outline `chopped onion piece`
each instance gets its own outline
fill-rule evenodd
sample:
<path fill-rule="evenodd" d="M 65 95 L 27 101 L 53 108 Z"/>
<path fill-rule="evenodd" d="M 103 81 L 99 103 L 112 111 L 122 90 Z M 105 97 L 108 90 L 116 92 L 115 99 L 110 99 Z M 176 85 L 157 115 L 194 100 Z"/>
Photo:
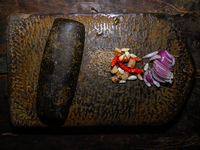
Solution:
<path fill-rule="evenodd" d="M 150 53 L 146 55 L 143 57 L 141 58 L 149 58 L 154 56 L 158 54 L 158 51 L 156 51 L 151 53 Z"/>
<path fill-rule="evenodd" d="M 146 77 L 146 80 L 150 83 L 154 82 L 153 81 L 149 75 L 147 73 Z"/>
<path fill-rule="evenodd" d="M 151 83 L 153 82 L 151 72 L 152 71 L 148 70 L 144 73 L 144 80 L 145 84 L 149 87 L 151 87 Z"/>
<path fill-rule="evenodd" d="M 153 65 L 155 65 L 159 66 L 159 67 L 164 69 L 165 70 L 171 71 L 170 68 L 167 67 L 159 61 L 157 60 L 155 60 Z"/>
<path fill-rule="evenodd" d="M 172 72 L 170 71 L 171 70 L 166 67 L 164 69 L 161 64 L 162 63 L 158 63 L 154 62 L 153 67 L 156 74 L 162 78 L 167 79 L 171 79 L 173 76 Z"/>
<path fill-rule="evenodd" d="M 152 69 L 154 69 L 152 68 L 151 70 L 147 70 L 146 80 L 148 83 L 154 83 L 157 87 L 160 87 L 160 83 L 153 78 L 153 70 Z M 150 79 L 147 80 L 148 76 L 147 75 L 149 75 Z M 151 81 L 149 82 L 149 81 Z M 146 72 L 145 72 L 146 73 Z M 150 79 L 151 79 L 151 80 Z M 148 81 L 149 80 L 149 81 Z"/>
<path fill-rule="evenodd" d="M 154 80 L 153 79 L 153 83 L 158 87 L 160 87 L 160 83 Z"/>
<path fill-rule="evenodd" d="M 167 58 L 170 59 L 171 59 L 171 54 L 167 51 L 164 49 L 161 51 L 165 52 Z"/>
<path fill-rule="evenodd" d="M 162 57 L 158 60 L 166 66 L 169 67 L 174 66 L 175 62 L 175 59 L 173 55 L 169 53 L 165 50 L 163 50 L 161 51 L 157 54 L 161 56 Z"/>
<path fill-rule="evenodd" d="M 169 80 L 164 80 L 167 82 L 171 84 L 172 84 L 172 80 L 171 79 Z"/>
<path fill-rule="evenodd" d="M 172 79 L 171 72 L 169 71 L 165 72 L 165 74 L 160 72 L 161 71 L 157 71 L 156 68 L 154 71 L 157 75 L 159 77 L 165 79 L 163 80 Z"/>
<path fill-rule="evenodd" d="M 156 55 L 152 57 L 151 57 L 149 61 L 155 60 L 156 59 L 160 59 L 162 57 L 160 55 Z"/>
<path fill-rule="evenodd" d="M 152 71 L 151 69 L 153 79 L 159 82 L 164 83 L 165 83 L 165 79 L 161 79 L 155 72 L 153 68 Z"/>
<path fill-rule="evenodd" d="M 172 84 L 173 80 L 173 74 L 172 72 L 173 68 L 172 68 L 175 64 L 175 59 L 173 55 L 165 50 L 165 49 L 162 50 L 158 52 L 157 51 L 152 53 L 148 54 L 142 58 L 150 58 L 150 61 L 153 60 L 153 67 L 150 69 L 148 69 L 147 64 L 145 65 L 144 70 L 146 70 L 144 74 L 144 79 L 145 83 L 149 88 L 153 82 L 154 86 L 160 87 L 160 82 L 163 83 L 167 82 L 171 84 Z"/>
<path fill-rule="evenodd" d="M 172 57 L 172 62 L 171 66 L 174 66 L 175 64 L 175 59 L 171 53 Z"/>
<path fill-rule="evenodd" d="M 146 80 L 144 77 L 145 84 L 149 87 L 151 87 L 151 84 L 147 81 Z"/>

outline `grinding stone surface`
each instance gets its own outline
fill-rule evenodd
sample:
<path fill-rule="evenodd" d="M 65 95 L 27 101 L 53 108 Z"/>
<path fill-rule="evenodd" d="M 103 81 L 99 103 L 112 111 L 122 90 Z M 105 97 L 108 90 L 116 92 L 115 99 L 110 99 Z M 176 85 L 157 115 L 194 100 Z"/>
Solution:
<path fill-rule="evenodd" d="M 69 113 L 63 126 L 92 126 L 115 125 L 129 125 L 133 126 L 140 125 L 162 125 L 174 118 L 182 107 L 187 97 L 193 81 L 195 69 L 192 57 L 181 32 L 171 19 L 167 16 L 155 14 L 133 14 L 76 14 L 72 15 L 52 14 L 34 14 L 23 17 L 17 16 L 15 19 L 15 14 L 8 19 L 8 54 L 9 96 L 11 121 L 14 126 L 45 126 L 40 120 L 37 115 L 36 101 L 37 87 L 42 57 L 46 41 L 54 19 L 60 17 L 74 19 L 84 24 L 85 28 L 85 41 L 82 61 L 75 93 L 74 97 L 70 106 Z M 110 79 L 111 75 L 109 72 L 110 68 L 110 63 L 114 55 L 114 47 L 122 48 L 126 47 L 130 48 L 130 51 L 140 57 L 154 51 L 165 49 L 174 55 L 178 55 L 174 68 L 174 81 L 171 86 L 162 84 L 160 88 L 153 86 L 150 88 L 145 85 L 145 83 L 139 80 L 127 82 L 126 84 L 113 84 Z M 135 65 L 139 68 L 144 68 L 145 59 L 141 62 Z"/>

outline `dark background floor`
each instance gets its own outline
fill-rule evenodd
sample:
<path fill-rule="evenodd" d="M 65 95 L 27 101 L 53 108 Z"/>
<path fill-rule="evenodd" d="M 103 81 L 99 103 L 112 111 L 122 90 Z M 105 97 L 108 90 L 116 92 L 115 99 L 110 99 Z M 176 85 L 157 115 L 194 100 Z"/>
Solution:
<path fill-rule="evenodd" d="M 33 0 L 29 2 L 25 0 L 1 0 L 0 3 L 0 81 L 0 150 L 25 149 L 45 149 L 49 150 L 66 149 L 114 149 L 135 149 L 139 150 L 150 149 L 200 149 L 200 103 L 199 99 L 200 93 L 200 11 L 200 0 L 142 0 L 144 1 L 138 0 L 109 0 L 105 1 L 97 0 L 76 0 L 72 1 L 62 0 Z M 196 73 L 194 85 L 180 114 L 171 122 L 165 126 L 155 127 L 101 127 L 69 128 L 52 129 L 24 128 L 14 128 L 10 126 L 9 118 L 7 88 L 6 39 L 6 28 L 8 15 L 12 13 L 51 13 L 94 13 L 98 12 L 103 13 L 124 13 L 133 12 L 156 13 L 161 13 L 170 14 L 171 16 L 180 27 L 184 34 L 194 59 L 196 67 Z"/>

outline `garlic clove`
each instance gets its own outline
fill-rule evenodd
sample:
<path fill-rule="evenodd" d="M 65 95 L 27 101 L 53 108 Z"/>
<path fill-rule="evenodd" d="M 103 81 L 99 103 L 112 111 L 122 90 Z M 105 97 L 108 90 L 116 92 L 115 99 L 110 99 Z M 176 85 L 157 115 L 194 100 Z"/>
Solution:
<path fill-rule="evenodd" d="M 128 58 L 130 58 L 130 55 L 128 51 L 125 51 L 125 56 Z"/>
<path fill-rule="evenodd" d="M 121 74 L 124 74 L 124 70 L 119 67 L 118 70 Z"/>
<path fill-rule="evenodd" d="M 118 69 L 116 65 L 111 69 L 110 73 L 111 71 L 112 74 L 116 74 L 118 71 Z"/>
<path fill-rule="evenodd" d="M 136 77 L 138 76 L 132 75 L 128 77 L 128 80 L 136 80 L 138 78 Z"/>
<path fill-rule="evenodd" d="M 138 79 L 142 81 L 143 80 L 143 76 L 142 78 L 141 74 L 139 74 L 137 75 Z"/>
<path fill-rule="evenodd" d="M 125 54 L 122 55 L 117 59 L 121 60 L 125 58 Z"/>
<path fill-rule="evenodd" d="M 119 81 L 120 84 L 126 83 L 126 81 L 124 80 Z"/>
<path fill-rule="evenodd" d="M 138 57 L 136 55 L 132 54 L 130 54 L 130 57 Z"/>
<path fill-rule="evenodd" d="M 122 48 L 121 51 L 125 51 L 123 52 L 128 51 L 131 49 L 129 48 Z"/>
<path fill-rule="evenodd" d="M 149 68 L 149 64 L 147 62 L 144 67 L 144 71 L 145 71 Z"/>

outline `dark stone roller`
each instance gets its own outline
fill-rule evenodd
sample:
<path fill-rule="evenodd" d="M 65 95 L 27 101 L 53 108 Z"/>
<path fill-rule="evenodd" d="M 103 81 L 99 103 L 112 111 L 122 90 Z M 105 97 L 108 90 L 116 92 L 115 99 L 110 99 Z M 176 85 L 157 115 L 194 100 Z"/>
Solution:
<path fill-rule="evenodd" d="M 56 124 L 60 122 L 64 122 L 68 114 L 70 105 L 72 101 L 75 90 L 80 69 L 80 67 L 84 45 L 85 31 L 84 25 L 81 23 L 73 20 L 60 18 L 55 20 L 46 43 L 42 60 L 41 67 L 38 84 L 37 95 L 37 112 L 39 117 L 42 122 L 51 125 Z"/>

